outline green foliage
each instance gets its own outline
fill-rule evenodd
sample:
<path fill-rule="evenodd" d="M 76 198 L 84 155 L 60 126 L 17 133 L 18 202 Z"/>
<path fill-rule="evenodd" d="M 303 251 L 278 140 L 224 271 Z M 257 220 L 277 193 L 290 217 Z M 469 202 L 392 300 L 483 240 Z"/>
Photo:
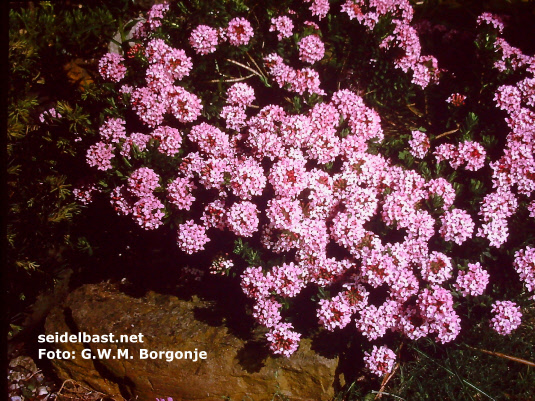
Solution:
<path fill-rule="evenodd" d="M 30 4 L 26 7 L 13 7 L 9 14 L 9 57 L 10 77 L 8 90 L 7 165 L 7 198 L 8 202 L 7 247 L 9 316 L 19 315 L 34 300 L 37 293 L 53 286 L 55 277 L 62 269 L 71 268 L 80 251 L 91 253 L 91 247 L 73 222 L 82 209 L 72 196 L 73 186 L 83 174 L 83 147 L 80 140 L 93 132 L 94 111 L 90 111 L 80 100 L 81 91 L 69 68 L 75 59 L 93 58 L 104 49 L 115 28 L 116 18 L 108 8 L 70 7 L 50 2 L 41 2 L 37 5 Z M 40 114 L 53 107 L 62 117 L 48 117 L 44 124 L 39 119 Z M 85 71 L 88 86 L 92 72 Z"/>

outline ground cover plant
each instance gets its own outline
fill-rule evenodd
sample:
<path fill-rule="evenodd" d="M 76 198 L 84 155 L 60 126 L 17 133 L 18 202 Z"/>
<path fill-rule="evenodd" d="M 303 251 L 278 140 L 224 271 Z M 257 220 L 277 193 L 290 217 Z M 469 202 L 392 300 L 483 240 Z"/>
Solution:
<path fill-rule="evenodd" d="M 142 17 L 119 25 L 118 52 L 104 54 L 99 62 L 98 91 L 86 95 L 99 110 L 98 131 L 81 134 L 76 142 L 87 162 L 85 182 L 73 191 L 81 205 L 105 199 L 116 212 L 146 231 L 171 233 L 179 251 L 205 263 L 182 271 L 222 275 L 238 282 L 250 302 L 250 313 L 264 330 L 270 352 L 290 358 L 303 335 L 318 335 L 337 340 L 339 353 L 351 354 L 346 364 L 388 380 L 397 369 L 390 384 L 398 396 L 425 398 L 425 391 L 407 377 L 429 376 L 434 360 L 444 372 L 458 379 L 453 386 L 434 391 L 449 399 L 505 397 L 506 389 L 492 386 L 493 393 L 470 376 L 477 369 L 465 361 L 488 358 L 490 345 L 500 344 L 502 353 L 533 361 L 532 337 L 535 278 L 534 220 L 535 216 L 534 185 L 535 51 L 525 18 L 533 17 L 523 3 L 489 10 L 474 2 L 470 6 L 363 0 L 333 1 L 316 0 L 263 2 L 175 2 L 156 4 Z M 517 361 L 525 369 L 514 385 L 519 396 L 529 397 L 534 368 Z M 61 108 L 50 108 L 41 121 L 62 121 Z M 346 397 L 365 396 L 356 384 L 347 391 Z"/>

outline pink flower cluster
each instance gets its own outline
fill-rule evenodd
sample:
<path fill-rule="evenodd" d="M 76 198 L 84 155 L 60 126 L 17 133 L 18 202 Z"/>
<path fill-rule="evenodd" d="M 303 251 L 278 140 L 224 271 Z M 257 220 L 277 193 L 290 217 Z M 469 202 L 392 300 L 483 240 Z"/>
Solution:
<path fill-rule="evenodd" d="M 478 228 L 477 236 L 487 238 L 490 242 L 490 246 L 499 247 L 508 240 L 508 232 L 507 219 L 513 215 L 519 205 L 516 197 L 510 190 L 500 188 L 495 192 L 487 194 L 484 198 L 480 208 L 480 215 L 484 223 Z"/>
<path fill-rule="evenodd" d="M 230 44 L 234 46 L 247 45 L 252 37 L 254 36 L 254 32 L 250 23 L 246 19 L 242 18 L 233 18 L 229 23 L 226 31 L 226 35 L 228 39 Z"/>
<path fill-rule="evenodd" d="M 257 206 L 251 202 L 247 201 L 242 201 L 244 202 L 234 203 L 228 210 L 226 217 L 226 222 L 229 230 L 242 237 L 251 237 L 258 229 L 258 225 L 259 223 Z"/>
<path fill-rule="evenodd" d="M 159 183 L 160 177 L 151 169 L 146 167 L 142 167 L 134 171 L 130 176 L 127 181 L 128 189 L 131 194 L 135 196 L 141 197 L 152 194 L 155 189 L 159 187 Z"/>
<path fill-rule="evenodd" d="M 483 167 L 485 163 L 486 152 L 482 145 L 477 142 L 471 141 L 463 141 L 457 146 L 450 144 L 444 144 L 440 145 L 435 149 L 434 154 L 438 163 L 445 160 L 449 161 L 450 166 L 455 169 L 466 163 L 465 169 L 472 171 L 476 171 Z"/>
<path fill-rule="evenodd" d="M 125 124 L 126 124 L 125 120 L 117 118 L 108 118 L 99 129 L 99 132 L 101 140 L 106 143 L 118 143 L 122 140 L 126 139 L 126 133 Z"/>
<path fill-rule="evenodd" d="M 98 66 L 100 75 L 105 79 L 114 82 L 119 82 L 125 77 L 127 69 L 124 64 L 124 57 L 118 54 L 114 53 L 106 53 L 100 60 Z"/>
<path fill-rule="evenodd" d="M 152 138 L 158 141 L 158 150 L 162 153 L 172 157 L 179 153 L 181 148 L 182 142 L 182 134 L 175 128 L 167 126 L 161 126 L 152 131 Z"/>
<path fill-rule="evenodd" d="M 521 280 L 525 283 L 527 289 L 531 292 L 535 292 L 535 248 L 527 246 L 527 248 L 521 249 L 515 253 L 514 257 L 514 261 L 513 265 L 516 271 L 519 275 Z"/>
<path fill-rule="evenodd" d="M 367 368 L 373 373 L 381 377 L 389 373 L 391 373 L 394 367 L 396 359 L 395 353 L 387 347 L 385 346 L 378 347 L 374 345 L 371 352 L 365 352 L 364 360 Z"/>
<path fill-rule="evenodd" d="M 92 202 L 93 198 L 93 194 L 94 192 L 98 192 L 98 187 L 94 184 L 86 184 L 73 189 L 73 194 L 76 200 L 82 204 L 87 205 Z"/>
<path fill-rule="evenodd" d="M 147 230 L 152 230 L 158 228 L 163 224 L 162 220 L 165 215 L 164 205 L 158 198 L 151 194 L 145 194 L 144 196 L 140 197 L 138 201 L 132 206 L 131 211 L 133 218 L 139 226 Z"/>
<path fill-rule="evenodd" d="M 347 13 L 351 20 L 355 19 L 370 30 L 373 30 L 381 17 L 388 15 L 392 16 L 392 22 L 394 25 L 394 29 L 391 34 L 384 38 L 380 47 L 387 49 L 394 47 L 394 46 L 402 50 L 404 54 L 396 60 L 395 66 L 405 72 L 412 71 L 413 75 L 412 83 L 424 88 L 430 84 L 438 81 L 439 71 L 437 64 L 437 60 L 432 56 L 423 56 L 421 53 L 421 47 L 418 35 L 416 29 L 410 25 L 413 15 L 413 10 L 408 0 L 399 1 L 371 0 L 347 0 L 342 6 L 341 11 Z"/>
<path fill-rule="evenodd" d="M 160 27 L 162 23 L 161 21 L 169 9 L 169 4 L 165 2 L 161 4 L 154 4 L 148 12 L 147 17 L 147 23 L 151 30 L 155 30 L 156 28 Z"/>
<path fill-rule="evenodd" d="M 210 241 L 209 237 L 206 234 L 206 227 L 195 223 L 193 220 L 189 220 L 184 223 L 179 225 L 178 230 L 177 244 L 181 250 L 189 254 L 192 254 L 202 250 L 204 250 L 205 245 Z"/>
<path fill-rule="evenodd" d="M 305 68 L 297 70 L 285 64 L 282 58 L 274 53 L 264 58 L 265 63 L 270 73 L 280 87 L 288 87 L 288 90 L 299 93 L 301 95 L 307 92 L 314 94 L 323 95 L 326 93 L 319 88 L 320 84 L 319 74 L 310 68 Z"/>
<path fill-rule="evenodd" d="M 459 107 L 465 104 L 466 96 L 459 93 L 452 93 L 446 100 L 446 102 L 451 104 L 456 107 Z"/>
<path fill-rule="evenodd" d="M 495 315 L 490 322 L 493 329 L 501 335 L 507 335 L 520 326 L 522 315 L 519 305 L 518 307 L 513 301 L 496 301 L 492 307 L 492 311 Z"/>
<path fill-rule="evenodd" d="M 226 256 L 220 256 L 215 258 L 212 262 L 209 269 L 211 274 L 220 275 L 227 275 L 234 266 L 234 262 L 230 259 L 229 260 L 228 255 L 224 255 Z"/>
<path fill-rule="evenodd" d="M 94 167 L 100 170 L 105 171 L 112 168 L 111 160 L 114 156 L 113 151 L 113 145 L 106 143 L 102 142 L 98 142 L 95 144 L 90 146 L 87 152 L 86 156 L 86 160 L 89 166 Z"/>
<path fill-rule="evenodd" d="M 298 44 L 299 50 L 299 56 L 302 61 L 312 64 L 316 62 L 321 60 L 324 56 L 325 52 L 325 48 L 324 44 L 321 40 L 318 35 L 309 35 L 301 39 Z"/>
<path fill-rule="evenodd" d="M 231 86 L 227 91 L 227 101 L 230 105 L 235 106 L 247 107 L 251 105 L 255 99 L 254 89 L 246 83 L 236 83 Z"/>
<path fill-rule="evenodd" d="M 293 33 L 294 25 L 292 21 L 289 17 L 285 16 L 279 16 L 281 17 L 271 18 L 271 25 L 269 30 L 270 32 L 277 31 L 278 40 L 281 40 L 285 38 L 291 37 Z"/>
<path fill-rule="evenodd" d="M 317 16 L 320 20 L 326 17 L 328 13 L 330 8 L 329 1 L 327 0 L 304 0 L 304 2 L 311 2 L 310 10 L 312 14 L 312 15 Z"/>
<path fill-rule="evenodd" d="M 484 12 L 478 17 L 476 22 L 478 26 L 484 25 L 489 25 L 493 27 L 495 29 L 497 29 L 500 34 L 504 32 L 503 31 L 505 27 L 505 25 L 503 17 L 487 12 Z"/>
<path fill-rule="evenodd" d="M 412 137 L 408 143 L 410 147 L 410 153 L 416 158 L 423 159 L 426 155 L 430 147 L 430 143 L 428 137 L 424 132 L 418 131 L 412 131 Z"/>
<path fill-rule="evenodd" d="M 39 120 L 41 123 L 45 123 L 46 120 L 54 119 L 58 119 L 62 118 L 62 115 L 61 114 L 57 112 L 55 108 L 50 108 L 49 110 L 45 111 L 39 115 Z"/>
<path fill-rule="evenodd" d="M 456 282 L 454 286 L 456 290 L 460 291 L 462 295 L 466 297 L 468 295 L 477 296 L 483 294 L 489 282 L 490 274 L 483 268 L 478 261 L 477 263 L 468 263 L 468 271 L 459 271 Z"/>
<path fill-rule="evenodd" d="M 197 188 L 193 182 L 190 177 L 178 177 L 170 183 L 169 183 L 166 189 L 167 191 L 167 196 L 171 203 L 175 205 L 179 209 L 185 210 L 189 210 L 196 198 L 193 196 L 192 192 Z"/>
<path fill-rule="evenodd" d="M 272 328 L 266 335 L 267 338 L 270 344 L 270 350 L 275 354 L 279 354 L 288 357 L 294 353 L 298 348 L 301 335 L 293 330 L 293 325 L 289 323 L 280 323 Z"/>
<path fill-rule="evenodd" d="M 227 28 L 218 30 L 207 25 L 199 25 L 192 31 L 189 39 L 189 43 L 198 54 L 203 55 L 215 52 L 217 46 L 227 40 L 228 40 L 231 45 L 236 46 L 247 45 L 255 34 L 249 21 L 243 18 L 235 18 L 228 22 Z"/>
<path fill-rule="evenodd" d="M 190 44 L 197 53 L 201 55 L 204 55 L 215 52 L 216 48 L 219 43 L 219 35 L 217 30 L 206 25 L 198 25 L 192 32 L 189 41 Z"/>
<path fill-rule="evenodd" d="M 496 50 L 502 55 L 500 59 L 495 62 L 494 67 L 501 72 L 508 70 L 510 68 L 513 70 L 518 70 L 526 67 L 528 71 L 533 74 L 535 71 L 535 56 L 528 56 L 522 53 L 520 49 L 510 45 L 504 38 L 498 37 L 495 43 Z"/>
<path fill-rule="evenodd" d="M 460 245 L 468 239 L 472 237 L 475 225 L 473 221 L 466 211 L 459 209 L 454 209 L 444 213 L 444 215 L 440 218 L 441 226 L 439 231 L 442 237 L 447 241 L 452 241 Z"/>
<path fill-rule="evenodd" d="M 191 58 L 187 56 L 184 50 L 173 48 L 165 43 L 162 39 L 153 39 L 147 43 L 145 50 L 145 55 L 150 64 L 146 74 L 146 79 L 149 86 L 156 87 L 172 85 L 175 80 L 181 80 L 189 74 L 193 66 Z"/>

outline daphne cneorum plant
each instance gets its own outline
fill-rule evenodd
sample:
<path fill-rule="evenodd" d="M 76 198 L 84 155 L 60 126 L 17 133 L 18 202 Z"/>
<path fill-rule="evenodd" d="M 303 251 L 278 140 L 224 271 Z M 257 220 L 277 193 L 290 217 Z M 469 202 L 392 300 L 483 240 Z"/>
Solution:
<path fill-rule="evenodd" d="M 352 326 L 371 343 L 363 359 L 370 371 L 382 377 L 395 367 L 396 353 L 380 341 L 389 332 L 414 341 L 428 336 L 443 344 L 454 341 L 462 332 L 459 304 L 479 296 L 493 316 L 488 326 L 506 336 L 521 325 L 521 302 L 530 302 L 535 286 L 533 235 L 535 168 L 533 156 L 535 61 L 503 38 L 504 21 L 498 16 L 484 12 L 473 23 L 478 26 L 473 41 L 479 50 L 481 68 L 491 72 L 486 82 L 456 80 L 433 56 L 423 52 L 420 35 L 433 27 L 414 20 L 414 11 L 409 1 L 331 1 L 317 0 L 268 3 L 260 9 L 244 2 L 187 5 L 182 2 L 157 4 L 131 28 L 131 39 L 122 43 L 122 53 L 107 53 L 100 59 L 99 70 L 110 99 L 95 142 L 87 143 L 86 160 L 101 179 L 76 190 L 79 201 L 88 204 L 94 196 L 106 196 L 118 213 L 130 217 L 144 230 L 176 229 L 177 246 L 187 254 L 202 252 L 223 237 L 235 239 L 237 257 L 217 253 L 210 268 L 213 274 L 239 274 L 243 291 L 253 301 L 252 315 L 266 330 L 271 351 L 288 357 L 297 350 L 301 336 L 292 321 L 293 300 L 306 289 L 315 288 L 318 323 L 330 332 Z M 519 293 L 511 294 L 506 280 L 518 282 Z"/>

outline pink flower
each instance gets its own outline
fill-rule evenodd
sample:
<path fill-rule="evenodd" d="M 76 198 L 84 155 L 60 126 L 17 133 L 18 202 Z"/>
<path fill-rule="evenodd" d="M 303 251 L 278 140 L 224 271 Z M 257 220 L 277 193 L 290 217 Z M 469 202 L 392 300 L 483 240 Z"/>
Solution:
<path fill-rule="evenodd" d="M 161 94 L 159 94 L 147 87 L 142 87 L 133 89 L 131 95 L 132 109 L 135 111 L 142 122 L 150 127 L 155 127 L 161 124 L 164 118 L 164 114 L 167 113 L 168 107 Z"/>
<path fill-rule="evenodd" d="M 282 40 L 283 38 L 287 38 L 291 36 L 293 31 L 294 25 L 292 21 L 289 17 L 285 16 L 279 16 L 281 17 L 272 18 L 271 21 L 272 25 L 271 25 L 269 30 L 270 32 L 277 31 L 278 33 L 278 40 Z"/>
<path fill-rule="evenodd" d="M 299 56 L 302 61 L 312 64 L 316 62 L 321 60 L 324 56 L 325 52 L 325 47 L 318 35 L 310 35 L 303 38 L 298 42 L 299 50 Z"/>
<path fill-rule="evenodd" d="M 196 95 L 189 92 L 179 86 L 174 86 L 165 93 L 164 101 L 168 111 L 181 123 L 187 123 L 195 121 L 200 115 L 203 107 L 200 99 Z"/>
<path fill-rule="evenodd" d="M 273 284 L 270 277 L 266 276 L 263 272 L 261 267 L 247 267 L 241 277 L 241 287 L 244 293 L 250 298 L 257 299 L 268 298 L 273 288 Z"/>
<path fill-rule="evenodd" d="M 483 294 L 489 282 L 489 273 L 483 269 L 479 262 L 478 263 L 468 264 L 468 271 L 459 271 L 455 286 L 454 287 L 465 297 L 468 295 L 477 296 Z"/>
<path fill-rule="evenodd" d="M 455 191 L 452 185 L 445 179 L 439 176 L 439 178 L 431 180 L 427 184 L 427 192 L 429 197 L 433 195 L 441 197 L 443 201 L 443 209 L 447 210 L 452 206 L 455 200 Z"/>
<path fill-rule="evenodd" d="M 428 261 L 422 266 L 422 276 L 426 281 L 437 284 L 440 284 L 452 277 L 452 267 L 450 259 L 442 253 L 434 251 L 430 254 Z"/>
<path fill-rule="evenodd" d="M 298 349 L 300 339 L 301 335 L 293 330 L 293 325 L 289 323 L 279 323 L 272 328 L 266 335 L 266 337 L 270 344 L 270 350 L 275 354 L 280 354 L 289 357 Z"/>
<path fill-rule="evenodd" d="M 122 185 L 113 189 L 110 195 L 110 202 L 116 212 L 120 215 L 130 215 L 132 212 L 132 208 L 133 204 L 132 197 L 126 190 L 126 185 Z"/>
<path fill-rule="evenodd" d="M 442 343 L 450 342 L 457 337 L 460 331 L 460 319 L 453 308 L 453 296 L 449 291 L 434 284 L 431 289 L 425 289 L 418 295 L 417 305 L 420 317 L 424 319 L 428 327 L 429 333 L 437 333 L 438 340 Z"/>
<path fill-rule="evenodd" d="M 429 139 L 425 133 L 418 131 L 412 131 L 412 138 L 409 142 L 409 146 L 411 147 L 410 152 L 415 158 L 423 159 L 427 153 L 430 147 Z"/>
<path fill-rule="evenodd" d="M 109 80 L 114 82 L 118 82 L 122 80 L 125 76 L 127 70 L 123 63 L 125 58 L 120 55 L 115 53 L 106 53 L 100 60 L 98 65 L 100 74 L 104 79 Z"/>
<path fill-rule="evenodd" d="M 258 229 L 258 225 L 259 223 L 257 206 L 251 202 L 247 201 L 243 201 L 238 203 L 234 203 L 227 211 L 226 218 L 227 225 L 232 232 L 239 236 L 246 237 L 251 237 Z"/>
<path fill-rule="evenodd" d="M 458 209 L 454 209 L 446 212 L 440 217 L 441 225 L 439 232 L 446 241 L 452 241 L 460 245 L 466 240 L 472 237 L 475 224 L 468 213 L 463 210 Z"/>
<path fill-rule="evenodd" d="M 348 300 L 340 294 L 330 299 L 332 300 L 323 299 L 319 301 L 319 308 L 317 311 L 318 320 L 327 330 L 334 331 L 336 327 L 343 328 L 349 324 L 351 320 L 352 311 Z"/>
<path fill-rule="evenodd" d="M 480 26 L 484 24 L 493 26 L 493 28 L 497 29 L 499 33 L 503 33 L 503 31 L 505 27 L 504 21 L 502 17 L 491 13 L 489 12 L 483 12 L 477 19 L 477 25 Z"/>
<path fill-rule="evenodd" d="M 454 106 L 459 107 L 465 104 L 466 96 L 458 93 L 452 93 L 446 100 L 446 102 L 451 104 Z"/>
<path fill-rule="evenodd" d="M 173 203 L 178 209 L 189 210 L 196 198 L 192 194 L 193 190 L 197 188 L 194 184 L 190 178 L 177 177 L 176 179 L 169 184 L 166 189 L 168 194 L 167 196 L 171 203 Z"/>
<path fill-rule="evenodd" d="M 63 118 L 61 114 L 57 112 L 55 108 L 50 108 L 50 109 L 44 112 L 39 115 L 39 120 L 41 123 L 45 123 L 46 120 L 57 119 Z"/>
<path fill-rule="evenodd" d="M 385 346 L 378 347 L 374 345 L 371 352 L 365 352 L 364 360 L 367 368 L 373 373 L 381 377 L 389 373 L 393 370 L 396 359 L 395 353 L 387 347 Z"/>
<path fill-rule="evenodd" d="M 230 156 L 233 154 L 233 150 L 229 141 L 229 136 L 218 128 L 204 122 L 192 127 L 188 135 L 189 140 L 197 145 L 201 152 L 216 157 L 221 157 Z"/>
<path fill-rule="evenodd" d="M 502 335 L 507 335 L 520 326 L 522 315 L 520 308 L 517 304 L 511 301 L 496 301 L 492 307 L 492 311 L 495 315 L 490 322 L 493 329 Z"/>
<path fill-rule="evenodd" d="M 111 160 L 114 156 L 113 151 L 113 145 L 101 142 L 95 144 L 90 146 L 87 152 L 86 156 L 86 160 L 89 166 L 96 167 L 100 170 L 105 171 L 112 168 Z"/>
<path fill-rule="evenodd" d="M 152 132 L 152 138 L 159 142 L 158 148 L 159 152 L 167 155 L 172 157 L 176 155 L 180 152 L 182 143 L 182 136 L 180 132 L 175 128 L 170 127 L 166 126 L 160 126 Z"/>
<path fill-rule="evenodd" d="M 257 321 L 260 324 L 268 328 L 273 328 L 278 325 L 279 325 L 282 319 L 280 312 L 282 305 L 273 298 L 269 297 L 270 298 L 259 298 L 256 303 L 253 307 L 253 316 Z"/>
<path fill-rule="evenodd" d="M 247 116 L 245 110 L 242 106 L 224 106 L 220 113 L 220 117 L 226 120 L 226 128 L 230 130 L 240 131 L 243 128 L 247 126 L 246 122 Z"/>
<path fill-rule="evenodd" d="M 134 171 L 127 180 L 128 184 L 128 189 L 130 193 L 136 196 L 141 197 L 151 195 L 155 189 L 159 187 L 159 176 L 150 168 L 146 167 L 142 167 Z"/>
<path fill-rule="evenodd" d="M 535 291 L 535 248 L 529 246 L 516 252 L 515 252 L 513 265 L 516 271 L 519 275 L 521 280 L 525 283 L 527 289 L 532 292 Z"/>
<path fill-rule="evenodd" d="M 143 228 L 147 230 L 152 230 L 157 228 L 163 223 L 162 219 L 165 215 L 164 210 L 164 206 L 161 201 L 151 194 L 149 195 L 145 195 L 138 200 L 132 207 L 132 215 L 135 221 Z"/>
<path fill-rule="evenodd" d="M 191 35 L 189 40 L 190 44 L 198 54 L 205 55 L 214 52 L 219 42 L 218 34 L 217 30 L 206 25 L 200 25 L 192 31 Z"/>
<path fill-rule="evenodd" d="M 210 272 L 211 274 L 222 275 L 227 275 L 229 272 L 234 266 L 234 262 L 231 259 L 227 258 L 228 254 L 225 255 L 227 256 L 220 256 L 216 258 L 212 261 L 212 263 L 209 268 L 210 268 Z"/>
<path fill-rule="evenodd" d="M 169 4 L 165 2 L 161 4 L 154 4 L 149 11 L 147 15 L 147 23 L 152 31 L 153 30 L 161 26 L 161 20 L 169 9 Z"/>
<path fill-rule="evenodd" d="M 126 137 L 124 141 L 121 146 L 122 146 L 120 154 L 126 158 L 130 158 L 130 154 L 134 145 L 138 151 L 142 152 L 146 150 L 148 144 L 152 136 L 146 134 L 138 133 L 133 133 L 129 135 L 131 136 Z"/>
<path fill-rule="evenodd" d="M 306 270 L 302 267 L 291 262 L 289 263 L 284 263 L 279 266 L 274 266 L 268 274 L 273 284 L 274 291 L 281 296 L 286 297 L 293 297 L 300 293 L 300 291 L 306 286 Z"/>
<path fill-rule="evenodd" d="M 230 186 L 234 194 L 244 200 L 250 200 L 254 196 L 258 196 L 262 194 L 267 180 L 262 166 L 252 158 L 245 158 L 247 159 L 237 161 L 230 173 L 231 175 Z"/>
<path fill-rule="evenodd" d="M 87 205 L 92 202 L 92 198 L 93 192 L 98 192 L 97 188 L 95 184 L 86 185 L 88 184 L 78 187 L 73 189 L 73 194 L 76 200 L 82 204 Z"/>
<path fill-rule="evenodd" d="M 303 0 L 306 2 L 312 2 L 310 9 L 312 13 L 312 15 L 317 16 L 320 20 L 324 18 L 325 18 L 328 13 L 330 8 L 329 1 L 327 0 Z"/>
<path fill-rule="evenodd" d="M 201 225 L 195 224 L 193 220 L 187 220 L 186 222 L 178 226 L 178 234 L 177 243 L 180 249 L 188 254 L 192 254 L 205 249 L 204 247 L 210 240 L 206 233 L 206 227 Z"/>
<path fill-rule="evenodd" d="M 306 162 L 302 156 L 294 158 L 286 157 L 282 158 L 272 166 L 268 179 L 275 191 L 277 195 L 289 197 L 294 197 L 298 196 L 307 184 L 305 164 Z"/>
<path fill-rule="evenodd" d="M 246 19 L 242 18 L 233 18 L 229 23 L 226 33 L 230 44 L 235 46 L 246 45 L 249 43 L 250 39 L 255 35 L 250 23 Z"/>
<path fill-rule="evenodd" d="M 485 163 L 486 152 L 482 145 L 476 142 L 470 141 L 464 141 L 459 144 L 458 149 L 458 158 L 466 161 L 466 169 L 472 171 L 476 171 L 483 167 Z"/>
<path fill-rule="evenodd" d="M 250 106 L 255 99 L 254 89 L 246 83 L 234 83 L 227 91 L 227 103 L 231 105 L 245 107 Z"/>
<path fill-rule="evenodd" d="M 104 123 L 99 129 L 100 136 L 103 141 L 107 143 L 118 143 L 126 138 L 126 131 L 125 127 L 126 122 L 122 119 L 116 118 L 108 118 Z"/>
<path fill-rule="evenodd" d="M 363 4 L 359 1 L 351 0 L 346 0 L 346 2 L 342 5 L 341 10 L 343 12 L 347 13 L 350 19 L 351 20 L 355 18 L 361 17 L 364 15 L 361 7 L 362 7 Z"/>

